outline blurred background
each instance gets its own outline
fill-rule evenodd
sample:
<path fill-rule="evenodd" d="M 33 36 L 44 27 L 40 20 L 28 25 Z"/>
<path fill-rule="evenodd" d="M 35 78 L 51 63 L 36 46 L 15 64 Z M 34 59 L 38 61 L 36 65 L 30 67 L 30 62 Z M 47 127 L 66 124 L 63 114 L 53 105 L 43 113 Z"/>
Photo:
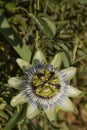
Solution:
<path fill-rule="evenodd" d="M 87 0 L 30 0 L 0 0 L 0 130 L 57 130 L 87 130 Z M 8 79 L 13 76 L 18 76 L 22 75 L 22 72 L 18 66 L 16 62 L 16 58 L 21 57 L 27 61 L 31 63 L 34 54 L 37 48 L 41 48 L 46 57 L 49 62 L 57 52 L 62 52 L 62 58 L 63 64 L 62 62 L 61 69 L 66 68 L 70 66 L 73 66 L 77 68 L 77 74 L 71 82 L 71 84 L 81 90 L 85 93 L 84 97 L 80 99 L 72 99 L 77 108 L 79 112 L 77 115 L 70 113 L 66 113 L 61 111 L 58 116 L 58 120 L 53 124 L 47 120 L 46 116 L 42 113 L 41 115 L 30 121 L 26 119 L 25 114 L 26 110 L 18 113 L 17 108 L 12 108 L 10 104 L 10 100 L 18 93 L 18 90 L 11 88 L 8 84 Z M 12 38 L 14 34 L 14 39 Z"/>

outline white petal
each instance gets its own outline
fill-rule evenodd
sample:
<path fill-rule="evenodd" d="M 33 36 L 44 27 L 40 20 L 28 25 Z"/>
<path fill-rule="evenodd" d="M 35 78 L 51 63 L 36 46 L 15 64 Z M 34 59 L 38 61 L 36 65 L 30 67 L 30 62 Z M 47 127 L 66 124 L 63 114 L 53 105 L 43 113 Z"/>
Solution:
<path fill-rule="evenodd" d="M 55 121 L 57 118 L 56 108 L 54 107 L 50 108 L 45 108 L 44 111 L 50 121 Z"/>
<path fill-rule="evenodd" d="M 30 65 L 29 63 L 24 60 L 20 58 L 17 58 L 16 61 L 18 65 L 19 65 L 22 70 L 24 70 L 29 69 Z"/>
<path fill-rule="evenodd" d="M 45 57 L 41 50 L 37 50 L 34 56 L 33 61 L 35 60 L 39 60 L 40 62 L 45 63 L 47 62 Z"/>
<path fill-rule="evenodd" d="M 76 73 L 76 68 L 74 67 L 70 67 L 61 71 L 60 72 L 62 76 L 61 77 L 65 80 L 67 81 L 68 79 L 68 81 L 72 79 Z"/>
<path fill-rule="evenodd" d="M 23 82 L 23 77 L 12 77 L 8 80 L 8 84 L 12 87 L 16 89 L 20 89 L 21 86 Z"/>
<path fill-rule="evenodd" d="M 21 105 L 19 104 L 23 104 L 27 102 L 27 97 L 26 99 L 25 94 L 24 96 L 22 91 L 21 93 L 20 93 L 11 100 L 11 106 L 15 107 L 16 106 Z"/>
<path fill-rule="evenodd" d="M 54 68 L 57 68 L 55 67 L 60 68 L 62 62 L 61 53 L 58 53 L 58 55 L 57 53 L 53 59 L 50 64 L 53 65 Z"/>
<path fill-rule="evenodd" d="M 75 97 L 79 98 L 83 96 L 84 94 L 84 93 L 76 88 L 75 88 L 71 86 L 69 86 L 67 90 L 66 95 L 69 97 Z"/>
<path fill-rule="evenodd" d="M 38 106 L 34 106 L 30 104 L 28 106 L 26 115 L 28 119 L 31 119 L 36 117 L 40 112 L 38 108 L 36 107 Z"/>
<path fill-rule="evenodd" d="M 74 105 L 69 98 L 65 97 L 64 99 L 59 99 L 61 100 L 57 102 L 58 108 L 64 111 L 74 112 L 77 113 L 77 110 Z"/>

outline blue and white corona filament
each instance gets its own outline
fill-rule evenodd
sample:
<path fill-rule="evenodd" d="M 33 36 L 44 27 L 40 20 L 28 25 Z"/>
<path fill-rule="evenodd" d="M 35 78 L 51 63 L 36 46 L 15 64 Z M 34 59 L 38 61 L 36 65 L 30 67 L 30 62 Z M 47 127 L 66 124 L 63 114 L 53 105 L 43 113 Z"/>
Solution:
<path fill-rule="evenodd" d="M 31 119 L 35 117 L 42 111 L 44 111 L 50 121 L 56 120 L 58 108 L 64 111 L 77 112 L 77 110 L 74 105 L 69 98 L 70 97 L 79 97 L 83 96 L 83 93 L 79 90 L 73 87 L 68 84 L 69 82 L 74 76 L 76 72 L 76 68 L 72 67 L 59 71 L 59 68 L 61 64 L 61 55 L 59 54 L 55 55 L 54 59 L 50 62 L 50 65 L 48 65 L 45 58 L 43 54 L 39 49 L 35 54 L 32 65 L 29 65 L 28 63 L 21 59 L 17 59 L 17 62 L 18 64 L 24 72 L 26 74 L 22 77 L 13 77 L 8 80 L 9 85 L 17 89 L 20 89 L 21 86 L 22 91 L 15 97 L 12 99 L 11 104 L 12 106 L 16 106 L 27 102 L 28 103 L 27 114 L 26 114 L 29 119 Z"/>

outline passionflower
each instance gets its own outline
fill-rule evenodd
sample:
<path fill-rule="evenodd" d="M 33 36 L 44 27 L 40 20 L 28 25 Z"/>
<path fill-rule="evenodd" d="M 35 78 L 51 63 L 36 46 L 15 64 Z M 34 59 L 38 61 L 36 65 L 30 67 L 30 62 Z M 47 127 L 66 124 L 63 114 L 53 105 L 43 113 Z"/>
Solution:
<path fill-rule="evenodd" d="M 58 110 L 73 112 L 77 113 L 77 109 L 69 98 L 70 97 L 76 97 L 78 98 L 84 95 L 83 94 L 80 90 L 69 85 L 70 80 L 73 78 L 76 73 L 76 68 L 74 67 L 70 67 L 60 71 L 59 69 L 62 61 L 61 60 L 61 55 L 60 53 L 56 54 L 50 64 L 47 64 L 47 62 L 44 55 L 43 54 L 39 49 L 35 54 L 34 58 L 33 59 L 32 65 L 30 65 L 25 61 L 23 59 L 19 59 L 19 58 L 16 60 L 18 64 L 23 71 L 24 72 L 24 76 L 20 77 L 13 77 L 8 80 L 8 84 L 13 87 L 17 89 L 21 90 L 21 92 L 11 100 L 11 105 L 14 107 L 27 102 L 28 104 L 27 112 L 26 114 L 28 119 L 31 119 L 37 116 L 40 112 L 44 111 L 50 121 L 52 121 L 56 120 Z"/>

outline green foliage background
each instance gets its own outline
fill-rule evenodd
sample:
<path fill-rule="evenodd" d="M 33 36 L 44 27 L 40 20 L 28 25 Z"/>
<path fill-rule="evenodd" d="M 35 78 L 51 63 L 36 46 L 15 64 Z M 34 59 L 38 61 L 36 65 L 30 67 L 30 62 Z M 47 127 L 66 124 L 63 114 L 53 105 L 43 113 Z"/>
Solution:
<path fill-rule="evenodd" d="M 28 121 L 25 117 L 26 108 L 23 112 L 24 106 L 20 106 L 20 112 L 10 106 L 10 101 L 18 92 L 18 91 L 8 86 L 7 82 L 10 77 L 13 76 L 21 75 L 22 73 L 15 61 L 17 57 L 21 57 L 26 61 L 30 62 L 37 48 L 42 49 L 49 62 L 57 52 L 61 52 L 62 56 L 63 63 L 62 64 L 61 69 L 63 69 L 70 66 L 74 66 L 78 69 L 77 73 L 77 77 L 73 78 L 72 84 L 80 89 L 85 92 L 85 95 L 81 101 L 79 101 L 79 110 L 82 105 L 82 110 L 87 111 L 87 54 L 87 1 L 85 0 L 43 0 L 0 0 L 0 130 L 53 130 L 57 129 L 62 130 L 72 130 L 69 125 L 65 125 L 67 121 L 63 118 L 58 117 L 58 124 L 54 125 L 49 122 L 46 118 L 45 115 L 41 115 L 38 119 L 32 121 Z M 38 122 L 35 121 L 38 120 Z M 45 123 L 45 128 L 44 126 Z"/>

